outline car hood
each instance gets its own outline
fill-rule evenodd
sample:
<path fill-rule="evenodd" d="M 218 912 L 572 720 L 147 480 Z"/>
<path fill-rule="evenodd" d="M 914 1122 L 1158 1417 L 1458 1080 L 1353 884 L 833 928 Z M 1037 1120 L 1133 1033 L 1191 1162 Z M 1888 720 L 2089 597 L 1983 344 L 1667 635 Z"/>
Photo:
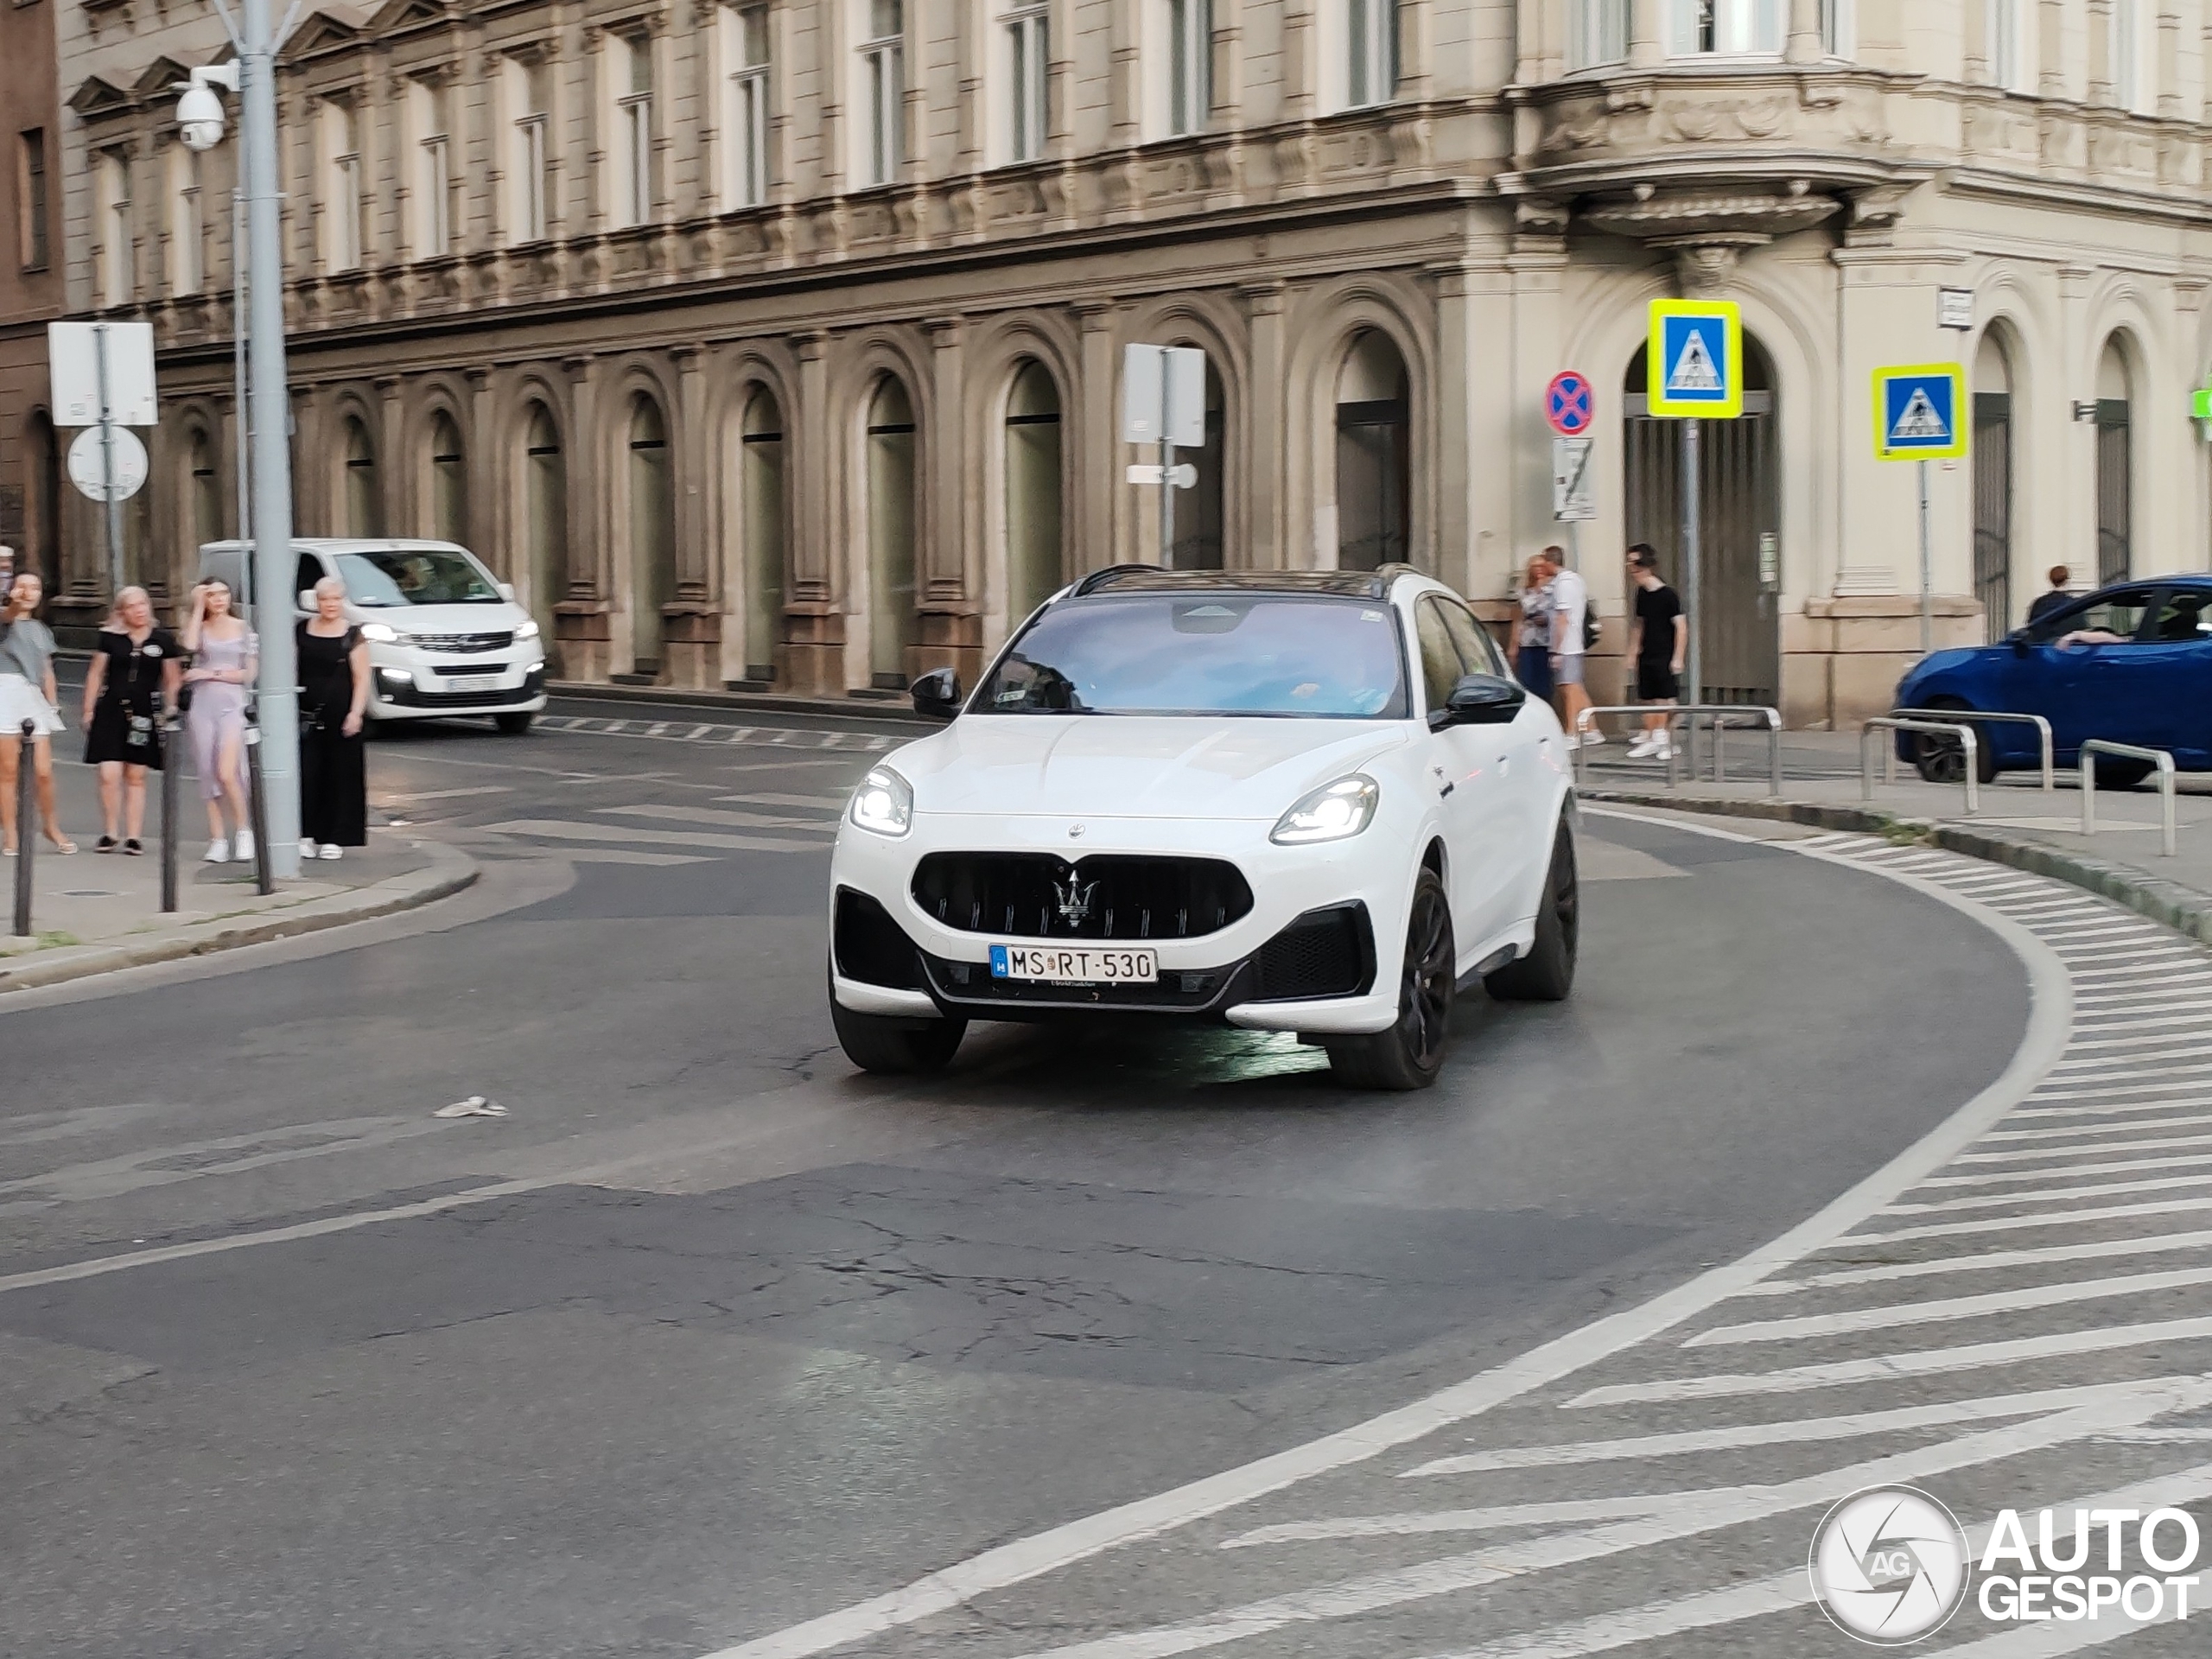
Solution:
<path fill-rule="evenodd" d="M 891 760 L 913 786 L 918 813 L 1274 821 L 1305 792 L 1361 767 L 1410 741 L 1405 722 L 1248 718 L 1029 715 L 963 716 L 946 731 L 902 750 Z"/>
<path fill-rule="evenodd" d="M 1904 698 L 1907 689 L 1940 674 L 1994 660 L 2009 652 L 2009 646 L 1971 646 L 1947 648 L 1931 652 L 1908 669 L 1899 682 L 1900 706 L 1908 706 Z"/>

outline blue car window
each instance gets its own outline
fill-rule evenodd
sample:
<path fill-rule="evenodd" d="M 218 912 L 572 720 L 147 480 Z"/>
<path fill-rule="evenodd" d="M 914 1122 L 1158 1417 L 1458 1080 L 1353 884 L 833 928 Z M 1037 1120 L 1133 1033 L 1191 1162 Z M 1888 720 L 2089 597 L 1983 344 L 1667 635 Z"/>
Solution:
<path fill-rule="evenodd" d="M 2158 590 L 2152 586 L 2111 590 L 2083 604 L 2055 613 L 2037 623 L 2032 632 L 2034 639 L 2046 642 L 2080 632 L 2096 632 L 2135 640 Z"/>
<path fill-rule="evenodd" d="M 2212 591 L 2178 588 L 2166 594 L 2147 637 L 2157 643 L 2193 643 L 2212 639 Z"/>

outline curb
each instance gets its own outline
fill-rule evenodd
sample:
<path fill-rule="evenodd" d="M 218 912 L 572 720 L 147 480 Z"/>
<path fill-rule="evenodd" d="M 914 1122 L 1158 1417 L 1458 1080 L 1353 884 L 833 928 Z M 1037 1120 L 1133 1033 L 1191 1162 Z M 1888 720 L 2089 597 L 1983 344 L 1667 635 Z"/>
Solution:
<path fill-rule="evenodd" d="M 416 842 L 429 857 L 429 868 L 385 879 L 349 893 L 249 917 L 135 936 L 121 943 L 37 952 L 19 959 L 21 967 L 0 966 L 0 993 L 41 988 L 129 968 L 149 965 L 300 936 L 420 907 L 473 887 L 480 874 L 477 862 L 459 850 L 437 842 Z"/>
<path fill-rule="evenodd" d="M 841 699 L 779 694 L 610 684 L 597 683 L 549 681 L 545 688 L 548 697 L 566 702 L 595 702 L 696 708 L 761 715 L 780 714 L 910 726 L 920 732 L 938 729 L 938 723 L 916 716 L 903 693 L 897 697 Z"/>
<path fill-rule="evenodd" d="M 1580 799 L 1796 823 L 1834 830 L 1906 837 L 1935 847 L 2067 882 L 2101 896 L 2196 940 L 2212 944 L 2212 895 L 2129 866 L 2112 864 L 1993 831 L 1863 808 L 1784 800 L 1701 797 L 1628 790 L 1596 789 L 1580 791 Z"/>

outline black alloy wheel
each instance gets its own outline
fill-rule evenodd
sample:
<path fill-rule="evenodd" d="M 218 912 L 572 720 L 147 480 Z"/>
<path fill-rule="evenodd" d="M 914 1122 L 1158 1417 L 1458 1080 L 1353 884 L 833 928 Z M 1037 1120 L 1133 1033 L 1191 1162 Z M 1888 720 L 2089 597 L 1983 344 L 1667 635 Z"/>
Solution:
<path fill-rule="evenodd" d="M 1955 785 L 1962 784 L 1966 774 L 1963 747 L 1956 737 L 1948 734 L 1910 733 L 1909 750 L 1917 774 L 1926 782 Z M 1986 726 L 1973 724 L 1976 740 L 1977 783 L 1986 785 L 1994 780 L 1997 769 Z M 1929 708 L 1945 711 L 1936 718 L 1948 718 L 1950 711 L 1968 712 L 1967 706 L 1955 699 L 1940 698 L 1930 701 Z"/>
<path fill-rule="evenodd" d="M 1399 1019 L 1385 1032 L 1336 1039 L 1325 1044 L 1332 1069 L 1343 1083 L 1362 1089 L 1404 1091 L 1432 1086 L 1440 1071 L 1449 1047 L 1450 1023 L 1457 991 L 1456 950 L 1449 906 L 1442 880 L 1434 869 L 1425 865 L 1418 876 L 1409 910 L 1407 941 L 1400 979 Z"/>

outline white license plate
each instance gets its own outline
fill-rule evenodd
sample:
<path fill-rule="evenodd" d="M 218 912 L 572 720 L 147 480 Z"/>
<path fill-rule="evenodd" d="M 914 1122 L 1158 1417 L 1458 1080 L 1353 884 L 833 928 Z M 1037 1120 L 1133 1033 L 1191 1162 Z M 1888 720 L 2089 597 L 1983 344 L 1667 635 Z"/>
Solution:
<path fill-rule="evenodd" d="M 447 683 L 448 689 L 454 693 L 476 693 L 494 691 L 499 689 L 499 676 L 465 676 L 451 677 Z"/>
<path fill-rule="evenodd" d="M 1153 983 L 1159 980 L 1156 951 L 1144 950 L 1007 945 L 990 946 L 991 972 L 995 979 L 1071 984 Z"/>

